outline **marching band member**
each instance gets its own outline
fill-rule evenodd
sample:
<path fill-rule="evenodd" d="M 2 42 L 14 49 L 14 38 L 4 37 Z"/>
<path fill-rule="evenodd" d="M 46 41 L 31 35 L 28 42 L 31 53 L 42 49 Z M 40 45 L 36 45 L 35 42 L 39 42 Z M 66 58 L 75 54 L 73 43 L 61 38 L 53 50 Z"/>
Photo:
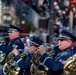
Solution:
<path fill-rule="evenodd" d="M 42 45 L 40 46 L 38 50 L 41 55 L 41 59 L 40 57 L 41 62 L 49 68 L 48 73 L 47 71 L 47 75 L 64 75 L 63 70 L 64 63 L 70 56 L 74 55 L 74 50 L 72 48 L 73 43 L 76 39 L 76 36 L 75 36 L 69 32 L 65 30 L 62 30 L 60 33 L 59 37 L 58 38 L 59 48 L 61 51 L 54 57 L 56 58 L 52 58 L 47 55 L 49 54 L 46 54 L 46 50 L 44 46 Z"/>
<path fill-rule="evenodd" d="M 38 48 L 39 46 L 43 44 L 43 41 L 39 38 L 34 36 L 32 37 L 31 37 L 29 42 L 30 42 L 28 46 L 29 50 L 28 51 L 28 56 L 26 53 L 25 56 L 24 58 L 21 58 L 19 55 L 19 53 L 17 49 L 13 49 L 13 51 L 12 51 L 15 55 L 15 59 L 17 62 L 19 66 L 22 70 L 22 74 L 19 75 L 31 75 L 30 70 L 30 68 L 32 64 L 31 60 L 34 53 Z"/>
<path fill-rule="evenodd" d="M 0 46 L 0 50 L 4 52 L 5 54 L 6 52 L 6 56 L 11 52 L 14 47 L 18 49 L 22 49 L 23 51 L 24 47 L 24 44 L 20 38 L 20 34 L 22 31 L 22 29 L 18 27 L 13 25 L 9 25 L 8 36 L 10 40 L 9 44 L 7 45 L 5 45 L 1 43 Z M 4 75 L 3 71 L 1 75 Z M 5 59 L 4 62 L 5 64 Z M 6 58 L 6 57 L 5 56 L 5 58 Z"/>

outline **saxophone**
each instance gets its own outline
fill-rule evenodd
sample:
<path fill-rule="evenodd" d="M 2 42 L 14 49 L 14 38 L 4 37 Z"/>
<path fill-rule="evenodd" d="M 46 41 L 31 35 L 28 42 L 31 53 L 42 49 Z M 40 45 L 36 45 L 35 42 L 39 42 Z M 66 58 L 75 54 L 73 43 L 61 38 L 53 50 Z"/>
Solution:
<path fill-rule="evenodd" d="M 76 75 L 76 54 L 72 56 L 65 61 L 64 66 L 64 75 Z"/>
<path fill-rule="evenodd" d="M 10 52 L 7 57 L 6 60 L 6 62 L 3 67 L 3 71 L 4 75 L 18 75 L 18 74 L 20 70 L 20 68 L 14 59 L 15 58 L 15 54 L 14 56 L 13 52 Z M 20 56 L 23 57 L 25 56 L 24 51 L 20 49 L 17 51 L 21 52 Z"/>
<path fill-rule="evenodd" d="M 32 60 L 32 64 L 30 69 L 31 75 L 46 75 L 46 74 L 48 70 L 48 68 L 44 65 L 41 63 L 40 58 L 41 56 L 38 50 L 33 54 Z M 53 48 L 48 48 L 47 50 L 47 54 L 51 57 L 55 54 L 54 50 L 51 49 Z"/>

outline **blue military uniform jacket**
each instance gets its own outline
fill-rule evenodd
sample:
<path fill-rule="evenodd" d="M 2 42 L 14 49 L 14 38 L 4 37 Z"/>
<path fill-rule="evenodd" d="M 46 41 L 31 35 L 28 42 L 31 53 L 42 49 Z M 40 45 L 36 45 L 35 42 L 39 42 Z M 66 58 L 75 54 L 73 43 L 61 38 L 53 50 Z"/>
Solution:
<path fill-rule="evenodd" d="M 24 44 L 20 38 L 19 37 L 11 41 L 10 42 L 8 45 L 1 44 L 0 46 L 0 50 L 3 51 L 3 52 L 8 54 L 8 53 L 12 51 L 13 48 L 17 46 L 17 49 L 24 49 Z"/>
<path fill-rule="evenodd" d="M 68 48 L 58 53 L 55 57 L 56 58 L 53 58 L 49 57 L 46 53 L 42 55 L 40 59 L 43 63 L 44 64 L 48 67 L 49 71 L 48 69 L 47 75 L 65 75 L 63 73 L 63 69 L 64 63 L 70 56 L 74 55 L 74 52 L 72 48 Z"/>
<path fill-rule="evenodd" d="M 31 62 L 32 54 L 28 54 L 26 57 L 26 54 L 24 58 L 21 58 L 18 54 L 15 58 L 15 59 L 17 62 L 20 68 L 21 68 L 22 74 L 18 74 L 21 75 L 31 75 L 30 70 L 31 65 L 32 63 Z"/>
<path fill-rule="evenodd" d="M 14 47 L 18 48 L 16 49 L 20 49 L 24 50 L 24 44 L 20 38 L 20 37 L 17 38 L 11 41 L 10 42 L 8 45 L 1 44 L 0 46 L 0 50 L 2 50 L 5 54 L 6 52 L 6 57 L 8 56 L 7 55 L 11 52 Z M 5 61 L 4 59 L 3 63 L 4 65 Z M 0 75 L 5 75 L 3 73 Z M 5 58 L 5 59 L 6 59 L 6 58 Z"/>

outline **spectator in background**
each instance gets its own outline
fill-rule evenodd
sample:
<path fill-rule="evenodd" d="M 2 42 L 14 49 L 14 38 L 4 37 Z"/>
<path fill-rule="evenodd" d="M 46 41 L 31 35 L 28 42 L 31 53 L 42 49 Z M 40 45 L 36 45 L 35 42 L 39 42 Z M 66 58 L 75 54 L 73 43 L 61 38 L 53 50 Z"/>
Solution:
<path fill-rule="evenodd" d="M 43 5 L 44 0 L 38 0 L 38 7 L 44 6 Z"/>
<path fill-rule="evenodd" d="M 59 34 L 59 29 L 63 29 L 63 26 L 60 20 L 57 20 L 54 24 L 54 32 L 55 34 Z"/>

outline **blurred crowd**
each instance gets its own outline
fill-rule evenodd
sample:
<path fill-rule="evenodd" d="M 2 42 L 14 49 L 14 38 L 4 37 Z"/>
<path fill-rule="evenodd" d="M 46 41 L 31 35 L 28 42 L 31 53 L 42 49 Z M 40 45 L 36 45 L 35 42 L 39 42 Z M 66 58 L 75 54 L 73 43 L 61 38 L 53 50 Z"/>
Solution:
<path fill-rule="evenodd" d="M 55 28 L 54 26 L 55 30 L 54 28 L 56 34 L 57 32 L 58 34 L 58 30 L 61 28 L 62 29 L 69 29 L 69 21 L 70 11 L 74 6 L 75 8 L 76 4 L 74 5 L 71 4 L 71 1 L 67 0 L 62 0 L 64 1 L 60 0 L 54 0 L 54 8 L 55 14 L 54 12 L 55 16 L 54 23 Z M 43 17 L 47 17 L 45 18 L 48 19 L 49 22 L 50 16 L 50 4 L 51 4 L 50 0 L 21 0 L 23 1 L 30 6 L 39 14 Z M 72 32 L 76 35 L 76 10 L 74 10 L 73 13 L 74 13 L 73 20 L 73 24 L 72 28 L 73 28 Z"/>

